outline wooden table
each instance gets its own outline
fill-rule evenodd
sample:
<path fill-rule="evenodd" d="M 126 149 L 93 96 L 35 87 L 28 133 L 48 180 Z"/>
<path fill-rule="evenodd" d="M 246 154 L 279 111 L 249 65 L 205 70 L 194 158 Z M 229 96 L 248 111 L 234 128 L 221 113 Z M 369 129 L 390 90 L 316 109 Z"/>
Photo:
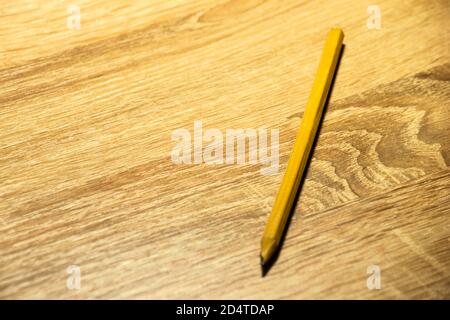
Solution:
<path fill-rule="evenodd" d="M 74 1 L 2 1 L 0 7 L 0 298 L 423 298 L 450 298 L 450 5 L 448 1 L 377 1 L 381 14 L 381 29 L 373 28 L 373 1 L 263 1 L 257 0 L 133 1 L 80 0 Z M 280 182 L 310 90 L 327 31 L 334 26 L 343 27 L 345 49 L 315 151 L 280 256 L 265 278 L 261 277 L 259 262 L 260 237 Z M 204 129 L 260 128 L 279 129 L 279 171 L 272 175 L 261 174 L 262 164 L 175 164 L 170 156 L 176 144 L 171 135 L 182 127 L 193 133 L 195 121 L 201 121 Z M 81 19 L 77 30 L 77 10 L 78 5 Z"/>

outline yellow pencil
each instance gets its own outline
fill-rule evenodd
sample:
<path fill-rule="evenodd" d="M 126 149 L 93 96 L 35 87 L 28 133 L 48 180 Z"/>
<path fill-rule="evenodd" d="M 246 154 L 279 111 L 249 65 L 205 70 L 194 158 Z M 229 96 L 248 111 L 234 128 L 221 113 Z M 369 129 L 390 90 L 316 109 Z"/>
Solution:
<path fill-rule="evenodd" d="M 304 116 L 283 178 L 261 241 L 261 265 L 267 263 L 276 251 L 278 247 L 297 192 L 316 133 L 331 84 L 339 57 L 342 45 L 344 35 L 341 29 L 334 28 L 329 31 L 323 51 L 319 66 L 309 99 L 305 109 Z"/>

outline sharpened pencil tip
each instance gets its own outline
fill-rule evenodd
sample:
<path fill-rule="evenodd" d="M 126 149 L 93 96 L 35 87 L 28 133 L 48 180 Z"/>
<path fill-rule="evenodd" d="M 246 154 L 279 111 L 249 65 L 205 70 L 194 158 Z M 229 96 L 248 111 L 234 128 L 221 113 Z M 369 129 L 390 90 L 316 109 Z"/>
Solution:
<path fill-rule="evenodd" d="M 276 250 L 277 246 L 277 243 L 271 238 L 263 237 L 262 241 L 261 242 L 261 249 L 260 253 L 261 261 L 261 266 L 265 266 L 271 259 Z"/>
<path fill-rule="evenodd" d="M 266 263 L 262 258 L 261 256 L 261 276 L 264 277 L 265 277 L 265 276 L 267 272 L 267 265 Z"/>

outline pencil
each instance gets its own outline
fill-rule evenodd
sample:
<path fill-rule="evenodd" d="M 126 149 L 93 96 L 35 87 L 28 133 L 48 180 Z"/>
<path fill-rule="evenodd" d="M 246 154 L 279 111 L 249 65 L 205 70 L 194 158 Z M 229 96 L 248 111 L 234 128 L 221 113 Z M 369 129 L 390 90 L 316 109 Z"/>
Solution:
<path fill-rule="evenodd" d="M 335 71 L 342 45 L 344 35 L 342 30 L 338 28 L 334 28 L 329 31 L 323 51 L 314 83 L 305 109 L 304 116 L 299 129 L 289 161 L 269 218 L 265 228 L 261 242 L 261 265 L 265 265 L 271 258 L 277 250 L 289 216 L 292 209 L 293 203 L 299 187 L 317 130 Z"/>

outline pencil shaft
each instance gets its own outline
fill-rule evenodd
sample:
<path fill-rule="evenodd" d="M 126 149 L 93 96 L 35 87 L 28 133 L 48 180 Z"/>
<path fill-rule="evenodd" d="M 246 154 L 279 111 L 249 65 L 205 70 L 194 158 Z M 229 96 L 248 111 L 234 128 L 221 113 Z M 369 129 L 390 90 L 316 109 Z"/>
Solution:
<path fill-rule="evenodd" d="M 343 33 L 341 29 L 331 29 L 327 37 L 312 90 L 308 100 L 298 134 L 282 181 L 261 241 L 261 258 L 263 263 L 270 259 L 278 246 L 300 184 L 322 114 L 338 61 L 342 45 Z"/>

